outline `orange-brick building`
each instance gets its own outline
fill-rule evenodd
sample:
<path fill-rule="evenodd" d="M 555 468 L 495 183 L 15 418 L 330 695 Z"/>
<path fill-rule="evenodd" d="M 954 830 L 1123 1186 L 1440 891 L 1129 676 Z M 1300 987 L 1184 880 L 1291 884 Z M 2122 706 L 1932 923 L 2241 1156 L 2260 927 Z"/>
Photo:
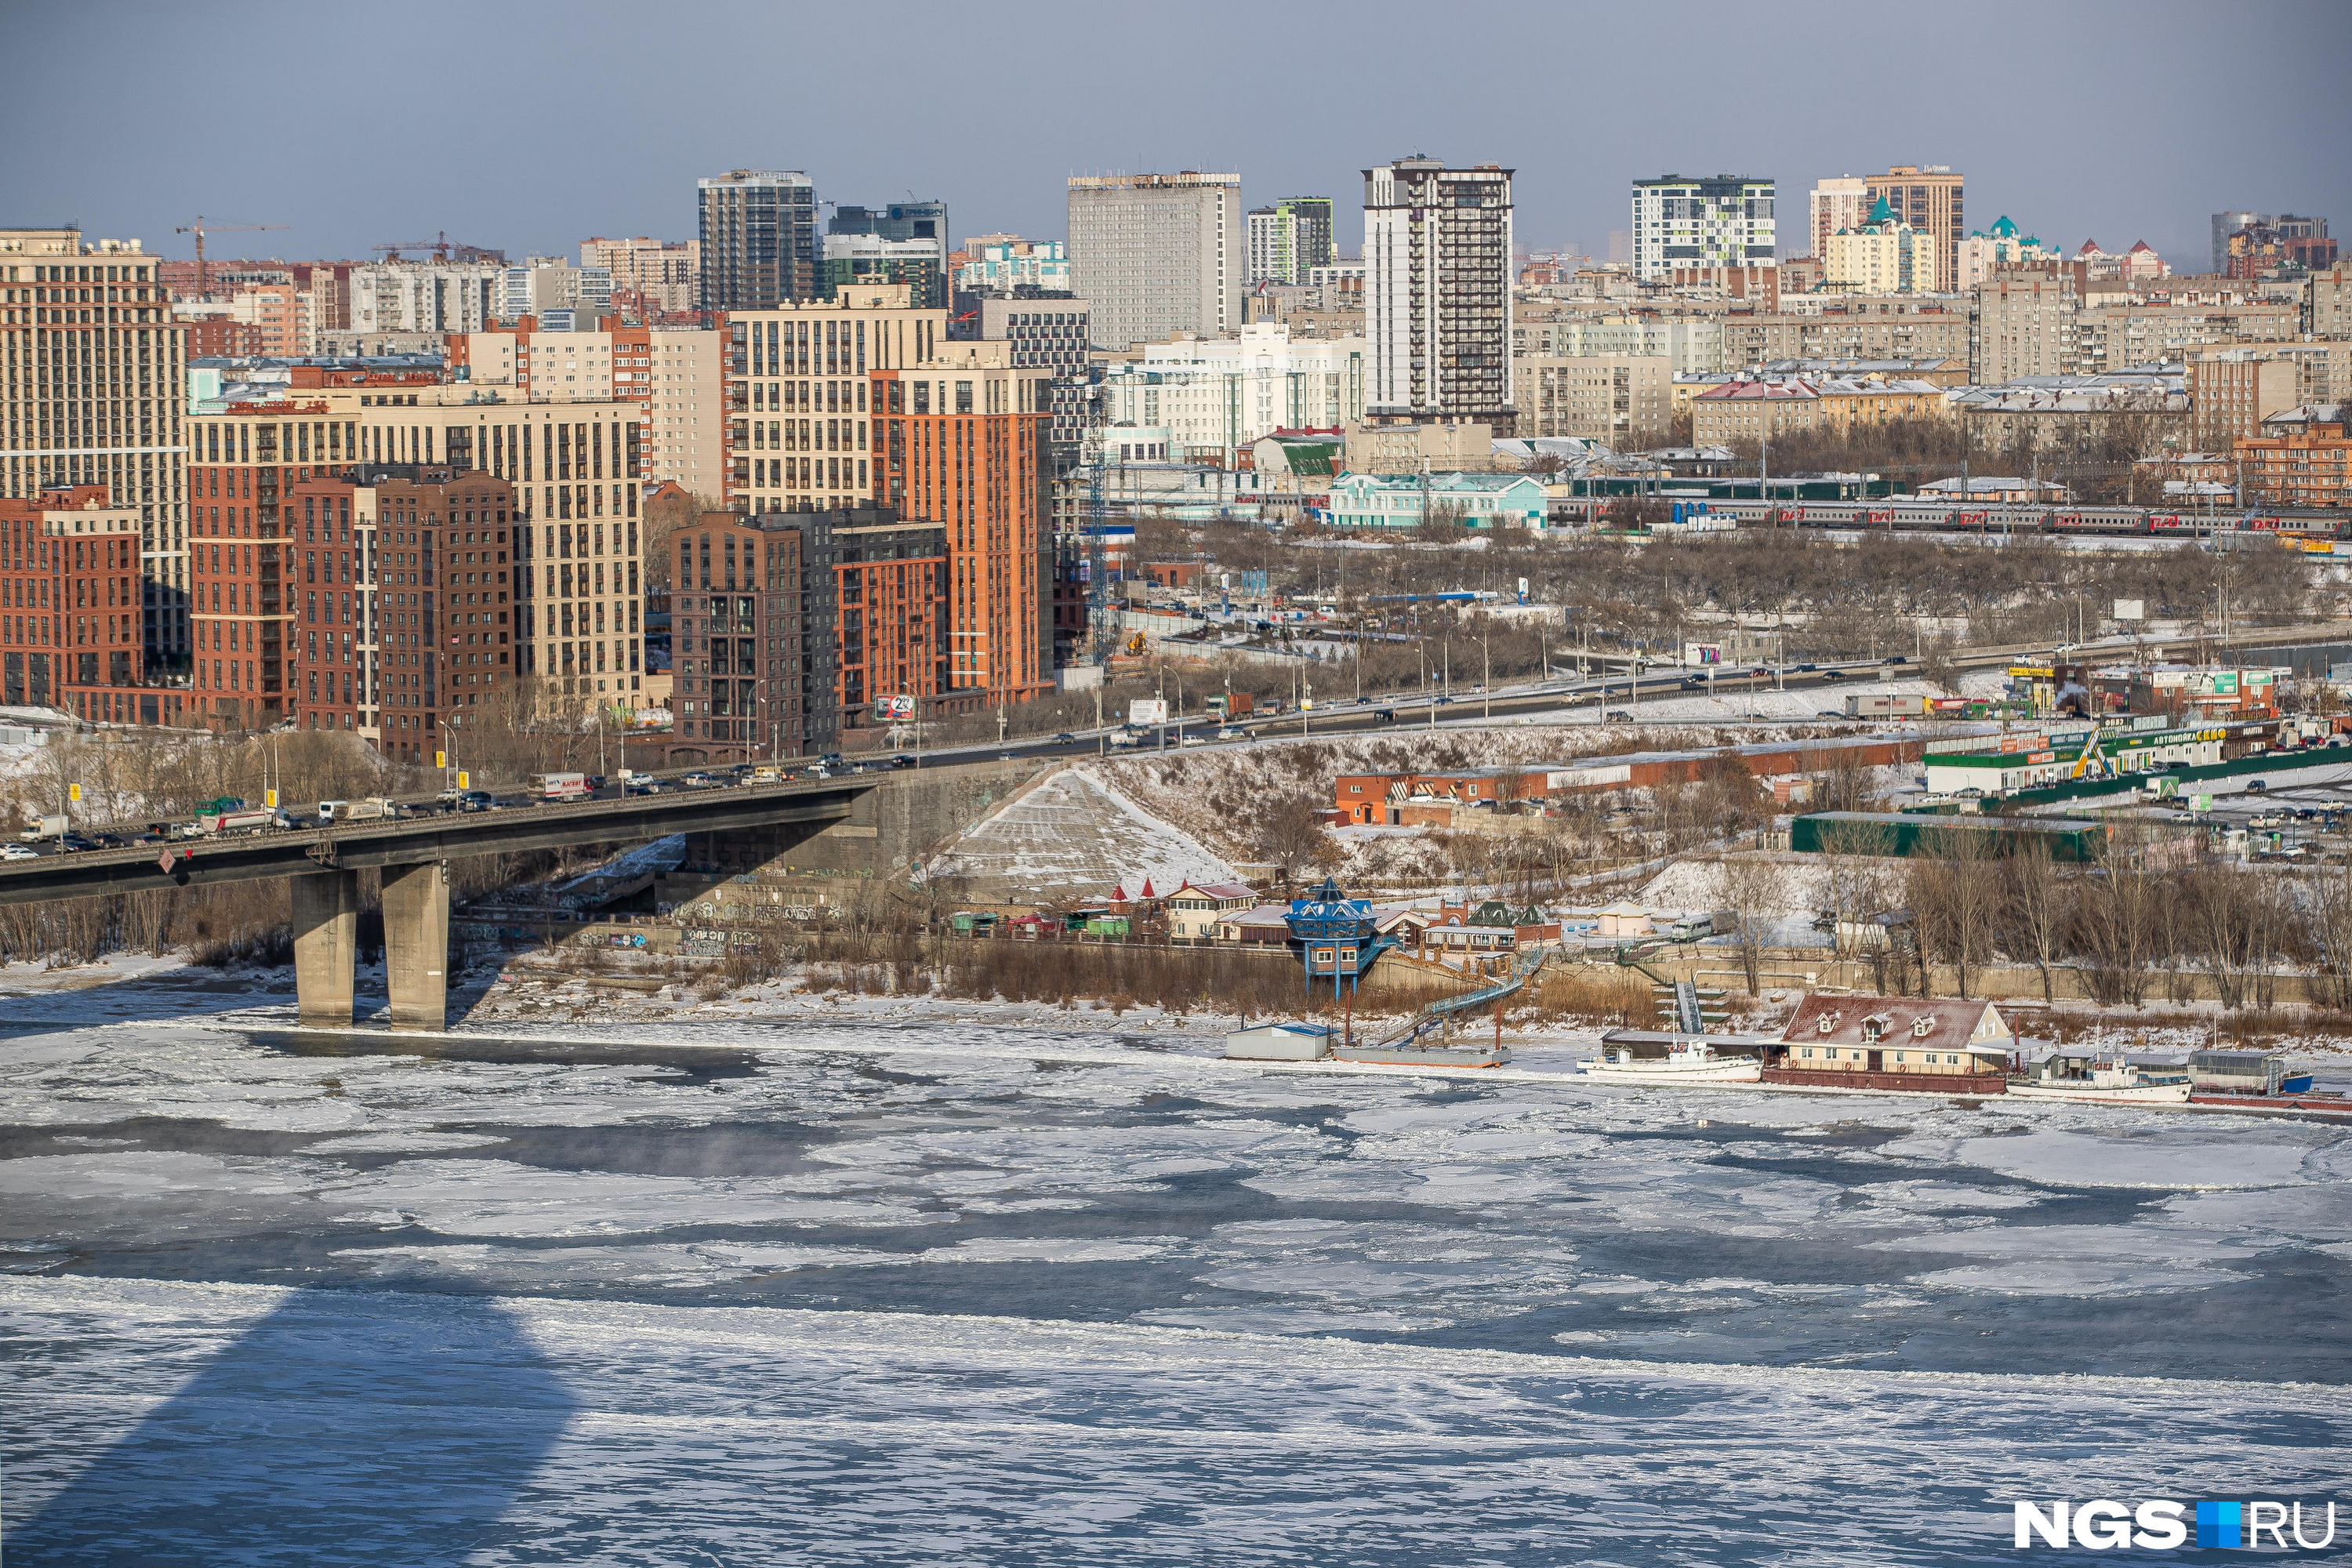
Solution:
<path fill-rule="evenodd" d="M 947 690 L 970 695 L 970 710 L 1027 700 L 1053 689 L 1048 590 L 1050 580 L 1047 439 L 1052 410 L 1050 377 L 1010 364 L 1001 344 L 950 342 L 921 364 L 871 373 L 872 449 L 877 502 L 908 517 L 944 523 L 947 536 Z"/>
<path fill-rule="evenodd" d="M 2344 404 L 2296 409 L 2292 415 L 2264 421 L 2264 435 L 2234 442 L 2233 452 L 2242 468 L 2247 498 L 2282 506 L 2334 509 L 2352 505 L 2352 438 L 2347 438 Z"/>

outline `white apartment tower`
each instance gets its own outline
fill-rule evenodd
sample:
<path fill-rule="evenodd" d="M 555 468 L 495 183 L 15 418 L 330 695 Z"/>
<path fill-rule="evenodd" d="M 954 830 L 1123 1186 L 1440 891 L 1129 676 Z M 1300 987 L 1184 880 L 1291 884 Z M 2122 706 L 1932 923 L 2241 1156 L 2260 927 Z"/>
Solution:
<path fill-rule="evenodd" d="M 1646 282 L 1665 281 L 1674 268 L 1775 265 L 1774 180 L 1725 174 L 1704 178 L 1672 174 L 1634 183 L 1632 193 L 1633 260 L 1635 279 Z"/>
<path fill-rule="evenodd" d="M 1513 223 L 1512 171 L 1491 164 L 1449 170 L 1442 161 L 1417 156 L 1364 172 L 1367 416 L 1434 423 L 1487 422 L 1507 436 L 1513 424 L 1512 313 Z"/>
<path fill-rule="evenodd" d="M 1094 346 L 1116 350 L 1182 333 L 1213 335 L 1240 326 L 1245 280 L 1245 227 L 1238 174 L 1181 174 L 1070 177 L 1068 184 L 1068 246 L 1072 289 L 1089 302 Z"/>

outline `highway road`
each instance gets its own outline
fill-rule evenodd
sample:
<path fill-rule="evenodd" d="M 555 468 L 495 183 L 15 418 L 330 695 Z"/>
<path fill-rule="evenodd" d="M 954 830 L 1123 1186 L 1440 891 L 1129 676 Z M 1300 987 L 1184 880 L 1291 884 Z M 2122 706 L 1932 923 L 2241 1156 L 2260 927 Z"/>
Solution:
<path fill-rule="evenodd" d="M 880 778 L 868 776 L 543 804 L 527 808 L 374 819 L 330 826 L 235 833 L 188 840 L 153 841 L 0 862 L 0 904 L 344 869 L 411 865 L 495 853 L 518 853 L 591 843 L 644 841 L 679 832 L 735 832 L 794 824 L 812 833 L 847 817 L 856 796 L 879 785 Z"/>
<path fill-rule="evenodd" d="M 1042 761 L 1190 747 L 1246 744 L 1256 740 L 1391 731 L 1592 709 L 1623 712 L 1640 723 L 1643 702 L 1703 694 L 1730 698 L 1766 690 L 1816 690 L 1822 694 L 1822 719 L 1842 718 L 1844 693 L 1918 675 L 1906 656 L 1885 661 L 1716 671 L 1711 679 L 1675 666 L 1654 666 L 1635 680 L 1622 671 L 1483 691 L 1338 699 L 1307 713 L 1255 714 L 1241 721 L 1242 739 L 1216 741 L 1217 723 L 1205 718 L 1152 731 L 1139 748 L 1113 748 L 1114 730 L 1071 732 L 1067 738 L 1016 738 L 1006 742 L 868 756 L 841 764 L 835 776 L 869 776 L 908 767 L 967 766 L 1009 761 Z M 2246 633 L 2230 645 L 2242 657 L 2272 647 L 2352 638 L 2352 620 Z M 1958 653 L 1953 662 L 1963 669 L 2001 668 L 2019 662 L 2049 662 L 2060 648 L 2042 645 L 2000 647 Z M 698 792 L 688 780 L 708 776 L 710 789 L 736 786 L 743 768 L 677 769 L 652 774 L 663 798 Z M 121 839 L 100 848 L 147 847 L 165 842 L 144 823 L 78 827 L 85 835 Z M 2130 652 L 2130 639 L 2110 638 L 2066 647 L 2068 658 L 2095 658 Z M 396 797 L 410 812 L 431 819 L 443 814 L 446 803 L 434 794 Z M 2193 658 L 2193 644 L 2180 639 L 2159 639 L 2147 646 L 2149 658 Z M 498 812 L 527 806 L 546 811 L 510 788 L 487 793 Z M 0 854 L 49 856 L 60 852 L 54 842 L 0 848 Z M 307 826 L 313 826 L 316 803 L 289 803 L 287 809 Z M 614 782 L 592 795 L 591 801 L 615 802 L 625 797 Z M 814 758 L 785 758 L 782 766 L 804 772 L 814 766 Z"/>
<path fill-rule="evenodd" d="M 1822 661 L 1819 666 L 1718 671 L 1712 681 L 1685 688 L 1694 671 L 1667 664 L 1645 669 L 1636 685 L 1623 671 L 1497 689 L 1493 695 L 1461 689 L 1433 700 L 1418 694 L 1338 699 L 1307 713 L 1253 714 L 1239 722 L 1250 739 L 1306 737 L 1402 730 L 1474 721 L 1490 713 L 1497 720 L 1595 708 L 1626 710 L 1640 723 L 1642 705 L 1654 699 L 1707 695 L 1728 697 L 1770 689 L 1819 690 L 1825 696 L 1821 710 L 1842 721 L 1845 693 L 1919 675 L 1907 655 L 1884 661 Z M 1069 740 L 1031 738 L 926 751 L 920 761 L 926 767 L 1007 759 L 1048 759 L 1171 749 L 1179 743 L 1173 724 L 1151 732 L 1141 748 L 1127 751 L 1108 746 L 1117 729 L 1071 732 Z M 1958 652 L 1952 662 L 1962 670 L 2005 668 L 2014 664 L 2051 661 L 2063 646 L 2068 658 L 2112 657 L 2133 651 L 2130 638 L 2105 638 L 2079 645 L 2011 645 Z M 2242 656 L 2277 647 L 2352 638 L 2352 620 L 2254 631 L 2232 639 L 2230 647 Z M 2146 644 L 2147 657 L 2164 661 L 2195 658 L 2196 639 L 2163 638 Z M 1213 741 L 1219 723 L 1205 717 L 1182 726 L 1187 743 L 1196 737 L 1210 745 L 1248 743 Z"/>

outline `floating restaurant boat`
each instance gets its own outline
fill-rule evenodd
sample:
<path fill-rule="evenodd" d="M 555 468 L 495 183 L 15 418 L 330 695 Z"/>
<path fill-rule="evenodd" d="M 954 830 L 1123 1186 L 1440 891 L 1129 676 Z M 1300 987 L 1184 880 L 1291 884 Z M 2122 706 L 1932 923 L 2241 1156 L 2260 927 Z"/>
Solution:
<path fill-rule="evenodd" d="M 2009 1077 L 2005 1092 L 2015 1099 L 2061 1100 L 2081 1103 L 2132 1105 L 2183 1105 L 2189 1101 L 2192 1085 L 2188 1075 L 2150 1075 L 2121 1059 L 2055 1053 L 2039 1062 L 2032 1072 Z"/>
<path fill-rule="evenodd" d="M 1676 1086 L 1759 1082 L 1763 1066 L 1759 1057 L 1719 1054 L 1713 1041 L 1702 1037 L 1675 1037 L 1663 1057 L 1639 1057 L 1627 1046 L 1607 1046 L 1601 1057 L 1579 1063 L 1583 1073 L 1602 1081 L 1637 1085 Z"/>

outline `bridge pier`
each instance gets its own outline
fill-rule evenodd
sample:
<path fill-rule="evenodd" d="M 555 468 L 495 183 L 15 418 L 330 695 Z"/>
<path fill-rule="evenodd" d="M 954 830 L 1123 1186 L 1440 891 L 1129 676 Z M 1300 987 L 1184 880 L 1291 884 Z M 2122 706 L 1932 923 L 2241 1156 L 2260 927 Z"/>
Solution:
<path fill-rule="evenodd" d="M 382 911 L 383 917 L 390 1024 L 394 1027 L 442 1029 L 446 1024 L 446 974 L 449 927 L 449 888 L 446 864 L 435 862 L 383 867 Z"/>
<path fill-rule="evenodd" d="M 357 922 L 360 907 L 357 872 L 349 870 L 331 870 L 289 878 L 299 1016 L 304 1023 L 349 1026 L 353 1018 Z"/>

